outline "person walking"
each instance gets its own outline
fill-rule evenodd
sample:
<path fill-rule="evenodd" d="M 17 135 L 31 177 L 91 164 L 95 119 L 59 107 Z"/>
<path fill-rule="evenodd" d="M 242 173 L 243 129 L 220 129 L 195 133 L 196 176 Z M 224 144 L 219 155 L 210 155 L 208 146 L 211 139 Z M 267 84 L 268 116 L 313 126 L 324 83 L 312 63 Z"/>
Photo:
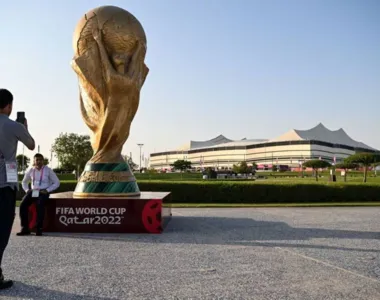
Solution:
<path fill-rule="evenodd" d="M 16 208 L 16 196 L 19 188 L 18 183 L 18 178 L 16 156 L 18 141 L 21 141 L 29 150 L 34 150 L 36 143 L 28 131 L 26 118 L 23 120 L 23 124 L 14 121 L 8 118 L 12 114 L 13 102 L 13 96 L 11 92 L 6 89 L 0 89 L 0 290 L 9 288 L 13 285 L 13 281 L 4 279 L 2 268 L 2 260 L 5 249 L 8 244 L 15 216 Z"/>

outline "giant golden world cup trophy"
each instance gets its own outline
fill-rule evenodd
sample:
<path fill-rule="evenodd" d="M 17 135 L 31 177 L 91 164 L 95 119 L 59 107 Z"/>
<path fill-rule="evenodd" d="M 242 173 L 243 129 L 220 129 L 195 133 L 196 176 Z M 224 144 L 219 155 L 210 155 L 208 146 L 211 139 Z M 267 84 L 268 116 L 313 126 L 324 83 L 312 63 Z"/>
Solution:
<path fill-rule="evenodd" d="M 131 125 L 139 105 L 140 92 L 149 71 L 144 62 L 147 48 L 147 43 L 144 29 L 138 20 L 131 14 L 125 10 L 114 6 L 103 6 L 92 10 L 85 14 L 77 25 L 74 33 L 73 44 L 75 55 L 72 61 L 72 67 L 78 76 L 80 96 L 80 107 L 84 121 L 92 132 L 91 141 L 94 154 L 85 167 L 74 192 L 74 198 L 115 197 L 123 197 L 140 195 L 140 193 L 135 177 L 127 162 L 123 159 L 121 154 L 122 148 L 129 136 Z"/>

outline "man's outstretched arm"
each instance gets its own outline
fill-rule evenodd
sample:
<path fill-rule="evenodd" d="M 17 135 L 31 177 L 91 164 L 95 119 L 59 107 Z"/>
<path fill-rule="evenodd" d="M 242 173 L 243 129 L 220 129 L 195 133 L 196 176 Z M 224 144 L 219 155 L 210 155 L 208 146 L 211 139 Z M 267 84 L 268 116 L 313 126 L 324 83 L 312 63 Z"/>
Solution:
<path fill-rule="evenodd" d="M 20 141 L 30 150 L 34 150 L 35 148 L 35 142 L 33 138 L 30 134 L 27 128 L 27 124 L 26 120 L 24 125 L 16 122 L 14 124 L 15 134 L 19 141 Z"/>

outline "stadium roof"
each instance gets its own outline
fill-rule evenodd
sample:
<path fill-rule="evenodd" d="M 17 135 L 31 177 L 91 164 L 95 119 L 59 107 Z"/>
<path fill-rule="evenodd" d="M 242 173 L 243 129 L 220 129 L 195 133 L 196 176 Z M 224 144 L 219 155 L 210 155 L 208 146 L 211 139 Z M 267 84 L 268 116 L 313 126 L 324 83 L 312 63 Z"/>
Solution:
<path fill-rule="evenodd" d="M 277 138 L 271 140 L 268 142 L 282 141 L 305 140 L 316 140 L 330 143 L 350 146 L 355 148 L 359 148 L 373 150 L 377 150 L 361 142 L 356 141 L 353 139 L 341 128 L 337 130 L 331 130 L 327 128 L 320 122 L 318 125 L 308 130 L 301 130 L 293 129 L 284 134 Z"/>
<path fill-rule="evenodd" d="M 229 139 L 222 135 L 220 135 L 210 140 L 204 141 L 190 141 L 190 149 L 198 148 L 209 147 L 226 143 L 232 142 L 233 141 Z"/>
<path fill-rule="evenodd" d="M 255 144 L 268 142 L 285 141 L 310 140 L 316 140 L 329 143 L 345 145 L 356 148 L 373 150 L 377 151 L 377 150 L 363 143 L 353 139 L 341 128 L 337 130 L 331 130 L 327 128 L 321 123 L 316 126 L 307 130 L 303 130 L 293 129 L 274 139 L 248 139 L 234 140 L 226 138 L 224 135 L 220 135 L 212 139 L 204 141 L 191 141 L 176 150 L 185 151 L 191 150 L 193 149 L 208 148 L 216 146 L 242 146 Z"/>
<path fill-rule="evenodd" d="M 245 138 L 241 140 L 233 140 L 229 139 L 222 135 L 220 135 L 212 139 L 204 141 L 191 141 L 188 143 L 180 147 L 178 150 L 183 151 L 181 150 L 185 151 L 194 149 L 207 148 L 217 146 L 241 146 L 264 142 L 269 140 L 265 139 L 247 139 Z"/>

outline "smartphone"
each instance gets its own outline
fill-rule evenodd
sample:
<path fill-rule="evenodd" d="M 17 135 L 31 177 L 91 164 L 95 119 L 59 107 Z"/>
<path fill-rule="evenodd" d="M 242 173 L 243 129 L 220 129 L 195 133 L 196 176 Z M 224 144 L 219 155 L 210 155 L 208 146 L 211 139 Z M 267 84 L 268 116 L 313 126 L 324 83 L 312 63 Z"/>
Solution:
<path fill-rule="evenodd" d="M 18 122 L 22 124 L 26 123 L 25 122 L 25 112 L 17 112 L 17 117 L 16 122 Z"/>

